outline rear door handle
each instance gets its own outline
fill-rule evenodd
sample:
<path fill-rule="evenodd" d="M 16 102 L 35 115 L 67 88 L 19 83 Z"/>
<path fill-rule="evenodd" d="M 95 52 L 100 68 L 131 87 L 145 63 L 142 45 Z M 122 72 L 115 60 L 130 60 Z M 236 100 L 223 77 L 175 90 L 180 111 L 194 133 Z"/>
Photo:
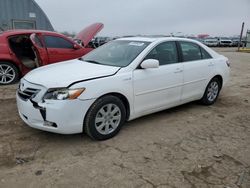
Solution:
<path fill-rule="evenodd" d="M 178 68 L 173 72 L 175 73 L 179 73 L 183 72 L 183 70 L 179 68 Z"/>
<path fill-rule="evenodd" d="M 209 62 L 209 65 L 207 66 L 214 66 L 214 62 Z"/>

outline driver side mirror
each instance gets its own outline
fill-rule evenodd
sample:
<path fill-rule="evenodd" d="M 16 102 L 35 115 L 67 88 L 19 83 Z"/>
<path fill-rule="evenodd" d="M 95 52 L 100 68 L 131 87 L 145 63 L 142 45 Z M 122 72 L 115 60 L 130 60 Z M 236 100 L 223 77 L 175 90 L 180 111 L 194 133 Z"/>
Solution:
<path fill-rule="evenodd" d="M 140 64 L 141 68 L 145 69 L 154 68 L 158 68 L 159 66 L 159 61 L 155 59 L 146 59 L 148 60 L 144 60 L 141 64 L 141 66 Z"/>
<path fill-rule="evenodd" d="M 74 44 L 73 47 L 76 51 L 77 50 L 81 48 L 81 46 L 77 44 Z"/>

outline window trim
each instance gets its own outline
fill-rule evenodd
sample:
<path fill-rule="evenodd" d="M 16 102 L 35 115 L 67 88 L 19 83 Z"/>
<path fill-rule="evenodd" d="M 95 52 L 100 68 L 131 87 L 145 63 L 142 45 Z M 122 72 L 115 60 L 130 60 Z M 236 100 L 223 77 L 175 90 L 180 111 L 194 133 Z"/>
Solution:
<path fill-rule="evenodd" d="M 44 42 L 41 37 L 38 33 L 34 33 L 35 35 L 35 37 L 37 37 L 41 45 L 42 46 L 38 45 L 36 44 L 38 43 L 34 43 L 40 48 L 44 48 L 45 46 Z M 30 38 L 30 35 L 29 36 Z M 33 42 L 32 41 L 32 43 L 33 43 Z"/>

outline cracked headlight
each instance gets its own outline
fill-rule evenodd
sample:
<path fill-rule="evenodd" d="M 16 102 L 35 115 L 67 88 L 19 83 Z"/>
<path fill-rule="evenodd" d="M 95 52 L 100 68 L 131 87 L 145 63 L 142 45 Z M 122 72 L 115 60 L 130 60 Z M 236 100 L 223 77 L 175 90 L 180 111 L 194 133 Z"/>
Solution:
<path fill-rule="evenodd" d="M 77 98 L 84 92 L 85 88 L 74 89 L 62 88 L 55 88 L 57 89 L 52 89 L 48 90 L 46 94 L 45 94 L 43 99 L 52 100 L 72 100 Z"/>

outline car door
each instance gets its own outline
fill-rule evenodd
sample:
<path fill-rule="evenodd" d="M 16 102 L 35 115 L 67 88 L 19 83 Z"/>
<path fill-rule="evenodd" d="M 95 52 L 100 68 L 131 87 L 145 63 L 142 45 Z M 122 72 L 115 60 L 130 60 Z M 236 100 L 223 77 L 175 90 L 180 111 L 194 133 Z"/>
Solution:
<path fill-rule="evenodd" d="M 48 57 L 49 63 L 53 63 L 78 58 L 82 56 L 81 47 L 77 48 L 75 48 L 75 45 L 79 45 L 76 44 L 72 41 L 61 36 L 57 36 L 46 34 L 44 34 L 43 37 L 44 42 L 48 55 Z"/>
<path fill-rule="evenodd" d="M 39 66 L 45 65 L 48 64 L 48 57 L 46 49 L 43 44 L 40 37 L 42 36 L 39 34 L 34 33 L 30 35 L 30 39 L 33 45 L 33 47 L 32 48 L 36 56 Z"/>
<path fill-rule="evenodd" d="M 188 101 L 195 100 L 201 98 L 204 92 L 206 85 L 207 81 L 211 76 L 211 66 L 213 66 L 213 61 L 212 63 L 211 57 L 206 51 L 197 44 L 192 42 L 180 41 L 179 44 L 182 53 L 183 69 L 183 79 L 184 77 L 183 86 L 181 99 L 183 102 Z M 205 57 L 206 54 L 206 59 Z"/>
<path fill-rule="evenodd" d="M 158 45 L 143 59 L 155 59 L 159 60 L 159 68 L 144 69 L 140 68 L 135 69 L 133 73 L 134 101 L 134 106 L 135 114 L 140 116 L 145 114 L 175 105 L 180 102 L 181 90 L 183 79 L 183 64 L 179 62 L 176 44 L 174 41 L 169 42 L 165 42 Z"/>

